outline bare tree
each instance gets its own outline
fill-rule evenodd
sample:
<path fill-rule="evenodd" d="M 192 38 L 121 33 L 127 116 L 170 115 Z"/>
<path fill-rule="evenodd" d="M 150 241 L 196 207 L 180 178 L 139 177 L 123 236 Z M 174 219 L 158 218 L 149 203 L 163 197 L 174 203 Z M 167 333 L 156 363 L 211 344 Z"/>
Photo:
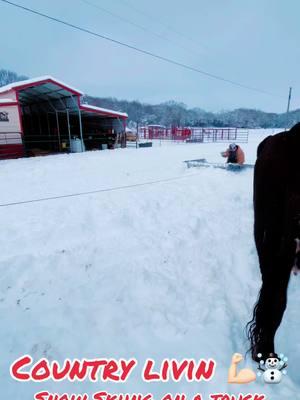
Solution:
<path fill-rule="evenodd" d="M 20 76 L 18 75 L 14 72 L 4 69 L 0 69 L 0 87 L 11 83 L 28 79 L 26 76 Z"/>

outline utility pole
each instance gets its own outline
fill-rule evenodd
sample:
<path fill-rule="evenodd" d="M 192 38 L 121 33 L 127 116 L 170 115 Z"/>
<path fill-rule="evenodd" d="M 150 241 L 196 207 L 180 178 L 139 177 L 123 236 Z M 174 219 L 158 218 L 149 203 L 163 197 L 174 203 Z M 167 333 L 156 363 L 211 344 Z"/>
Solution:
<path fill-rule="evenodd" d="M 292 91 L 292 87 L 290 87 L 289 90 L 288 102 L 286 116 L 286 129 L 284 130 L 287 130 L 288 120 L 288 115 L 290 110 L 290 106 Z"/>

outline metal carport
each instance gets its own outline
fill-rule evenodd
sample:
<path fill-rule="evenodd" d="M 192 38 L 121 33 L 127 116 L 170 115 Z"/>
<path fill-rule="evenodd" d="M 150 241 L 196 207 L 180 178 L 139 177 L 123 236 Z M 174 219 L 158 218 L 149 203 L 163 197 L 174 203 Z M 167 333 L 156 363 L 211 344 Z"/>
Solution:
<path fill-rule="evenodd" d="M 55 153 L 65 151 L 71 151 L 73 141 L 77 138 L 80 142 L 80 150 L 90 149 L 113 148 L 119 145 L 126 146 L 125 131 L 127 114 L 101 108 L 82 103 L 82 92 L 69 86 L 54 78 L 48 76 L 16 83 L 0 89 L 0 99 L 2 94 L 8 95 L 17 102 L 20 116 L 20 127 L 25 154 L 29 155 Z"/>

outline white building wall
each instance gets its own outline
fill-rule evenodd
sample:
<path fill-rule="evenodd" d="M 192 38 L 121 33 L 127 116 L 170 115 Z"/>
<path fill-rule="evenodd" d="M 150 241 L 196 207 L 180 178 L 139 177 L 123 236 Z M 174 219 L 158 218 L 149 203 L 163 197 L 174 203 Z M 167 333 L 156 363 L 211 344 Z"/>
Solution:
<path fill-rule="evenodd" d="M 16 101 L 17 99 L 16 91 L 15 90 L 12 90 L 8 91 L 4 93 L 0 93 L 0 99 L 8 99 Z"/>
<path fill-rule="evenodd" d="M 11 106 L 1 106 L 1 103 L 0 105 L 0 133 L 16 132 L 21 133 L 21 128 L 20 124 L 19 111 L 18 106 L 15 105 Z"/>
<path fill-rule="evenodd" d="M 2 107 L 0 103 L 0 145 L 13 144 L 18 144 L 22 143 L 21 130 L 20 120 L 19 115 L 19 110 L 17 105 L 9 106 L 3 106 Z"/>

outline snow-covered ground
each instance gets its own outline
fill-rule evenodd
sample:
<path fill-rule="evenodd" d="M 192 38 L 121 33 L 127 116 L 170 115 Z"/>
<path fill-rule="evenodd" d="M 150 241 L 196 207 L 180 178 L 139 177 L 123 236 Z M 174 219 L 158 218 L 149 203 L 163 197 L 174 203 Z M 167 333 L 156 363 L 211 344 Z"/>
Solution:
<path fill-rule="evenodd" d="M 0 376 L 1 398 L 28 400 L 39 390 L 46 389 L 53 392 L 92 393 L 104 388 L 113 392 L 152 392 L 157 396 L 167 392 L 208 393 L 227 391 L 231 393 L 265 393 L 273 400 L 297 398 L 300 387 L 298 367 L 300 355 L 298 299 L 297 278 L 292 278 L 288 310 L 278 336 L 278 350 L 289 356 L 290 364 L 288 375 L 280 385 L 267 387 L 258 382 L 244 388 L 226 385 L 227 371 L 232 354 L 237 351 L 244 353 L 247 347 L 243 330 L 250 316 L 260 285 L 257 261 L 252 234 L 252 169 L 236 173 L 219 169 L 186 169 L 183 160 L 204 157 L 211 161 L 222 162 L 220 151 L 224 150 L 224 144 L 165 144 L 138 150 L 134 148 L 4 161 L 0 161 L 0 204 L 161 180 L 178 177 L 179 179 L 94 194 L 0 208 L 0 271 L 0 344 Z M 218 364 L 215 377 L 211 382 L 199 384 L 186 382 L 151 384 L 143 382 L 138 374 L 133 374 L 126 384 L 60 383 L 47 382 L 42 385 L 14 382 L 9 376 L 9 366 L 16 358 L 27 353 L 32 354 L 36 360 L 44 356 L 50 359 L 110 357 L 137 358 L 141 363 L 150 356 L 159 362 L 164 358 L 215 358 Z M 251 131 L 249 144 L 243 145 L 248 163 L 254 163 L 257 143 L 273 131 Z"/>

